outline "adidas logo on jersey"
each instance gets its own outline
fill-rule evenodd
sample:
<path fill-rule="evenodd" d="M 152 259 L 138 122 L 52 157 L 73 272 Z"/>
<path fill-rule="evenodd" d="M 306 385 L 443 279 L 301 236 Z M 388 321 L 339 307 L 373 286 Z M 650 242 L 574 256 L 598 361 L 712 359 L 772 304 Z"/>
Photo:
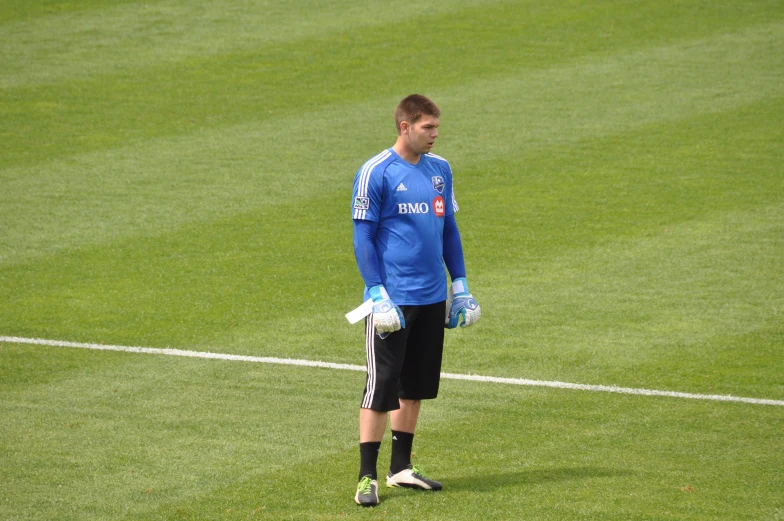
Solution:
<path fill-rule="evenodd" d="M 407 189 L 405 185 L 401 182 L 396 189 L 396 191 L 407 191 Z"/>

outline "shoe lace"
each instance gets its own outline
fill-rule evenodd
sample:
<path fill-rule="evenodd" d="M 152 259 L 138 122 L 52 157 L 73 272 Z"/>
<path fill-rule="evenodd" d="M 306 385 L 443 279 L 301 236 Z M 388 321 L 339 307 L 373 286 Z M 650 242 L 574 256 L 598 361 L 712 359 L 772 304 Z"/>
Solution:
<path fill-rule="evenodd" d="M 372 487 L 372 480 L 369 476 L 364 476 L 360 481 L 358 485 L 357 489 L 360 494 L 366 494 L 371 493 Z"/>
<path fill-rule="evenodd" d="M 416 474 L 425 479 L 429 479 L 429 478 L 426 473 L 422 470 L 422 468 L 417 465 L 413 465 L 411 469 L 412 473 Z"/>

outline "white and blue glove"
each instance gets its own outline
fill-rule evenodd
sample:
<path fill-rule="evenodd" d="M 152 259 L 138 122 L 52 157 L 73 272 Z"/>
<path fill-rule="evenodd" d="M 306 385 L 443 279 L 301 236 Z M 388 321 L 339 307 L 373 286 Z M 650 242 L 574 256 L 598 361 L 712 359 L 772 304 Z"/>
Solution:
<path fill-rule="evenodd" d="M 383 339 L 390 333 L 397 331 L 405 327 L 405 320 L 402 312 L 398 306 L 392 301 L 383 285 L 378 285 L 373 287 L 369 288 L 369 294 L 373 302 L 372 313 L 371 315 L 373 324 L 379 337 Z"/>
<path fill-rule="evenodd" d="M 478 321 L 481 315 L 481 310 L 477 302 L 468 290 L 468 285 L 465 278 L 458 278 L 452 281 L 452 288 L 453 296 L 450 304 L 448 301 L 449 310 L 445 323 L 445 327 L 449 329 L 455 328 L 459 325 L 461 328 L 470 326 Z"/>

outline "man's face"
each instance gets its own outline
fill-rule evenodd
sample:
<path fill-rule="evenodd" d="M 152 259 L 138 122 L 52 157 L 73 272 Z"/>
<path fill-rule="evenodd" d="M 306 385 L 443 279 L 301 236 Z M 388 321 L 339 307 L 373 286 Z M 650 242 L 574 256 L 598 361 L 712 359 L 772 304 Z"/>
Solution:
<path fill-rule="evenodd" d="M 406 130 L 407 139 L 410 150 L 417 154 L 425 154 L 430 152 L 438 135 L 439 118 L 429 115 L 424 115 L 416 123 L 407 126 Z"/>

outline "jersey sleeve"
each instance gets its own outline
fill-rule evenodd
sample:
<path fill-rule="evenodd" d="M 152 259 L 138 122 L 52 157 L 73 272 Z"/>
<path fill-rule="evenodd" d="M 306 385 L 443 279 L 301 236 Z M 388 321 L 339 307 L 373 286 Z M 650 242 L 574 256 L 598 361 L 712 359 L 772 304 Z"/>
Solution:
<path fill-rule="evenodd" d="M 367 162 L 357 173 L 355 177 L 353 191 L 353 219 L 358 220 L 365 220 L 378 222 L 380 218 L 383 195 L 383 180 L 385 167 L 385 163 L 374 158 Z"/>
<path fill-rule="evenodd" d="M 452 280 L 462 277 L 466 277 L 466 271 L 461 237 L 457 225 L 454 214 L 450 214 L 445 217 L 444 224 L 444 249 L 443 258 Z"/>
<path fill-rule="evenodd" d="M 458 211 L 459 209 L 454 193 L 453 176 L 451 167 L 447 161 L 443 167 L 445 174 L 446 184 L 445 188 L 446 190 L 445 197 L 452 203 L 446 205 L 445 215 L 451 215 Z"/>
<path fill-rule="evenodd" d="M 365 284 L 369 288 L 383 283 L 382 280 L 379 261 L 374 244 L 374 240 L 378 224 L 377 222 L 366 220 L 357 220 L 353 220 L 354 226 L 354 248 L 355 256 L 359 270 Z"/>

